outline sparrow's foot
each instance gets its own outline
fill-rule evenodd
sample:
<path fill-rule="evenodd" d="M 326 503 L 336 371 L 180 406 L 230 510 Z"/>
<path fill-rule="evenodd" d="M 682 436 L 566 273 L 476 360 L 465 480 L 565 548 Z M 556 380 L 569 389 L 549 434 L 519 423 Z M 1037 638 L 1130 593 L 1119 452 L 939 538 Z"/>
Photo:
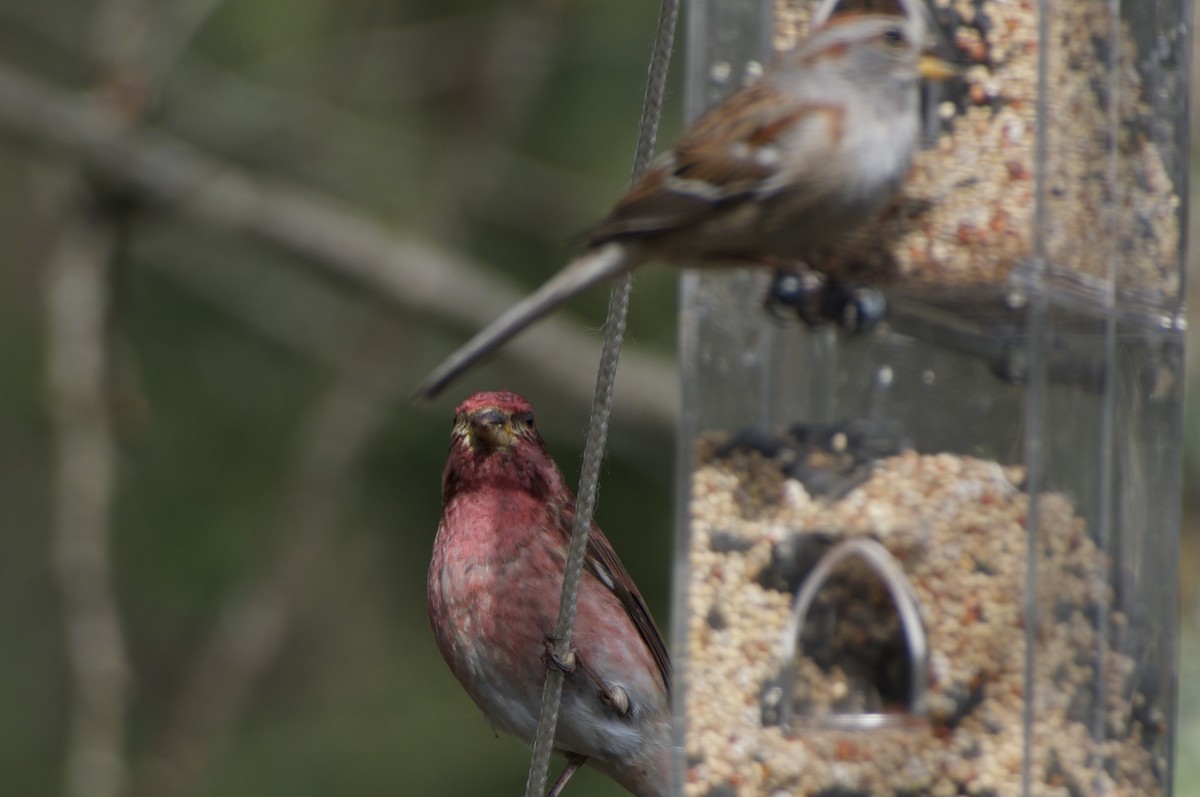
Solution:
<path fill-rule="evenodd" d="M 848 332 L 858 334 L 870 331 L 885 317 L 887 308 L 886 300 L 879 289 L 868 286 L 852 286 L 829 278 L 810 269 L 798 270 L 777 270 L 764 304 L 769 311 L 778 314 L 790 311 L 806 324 L 812 326 L 834 323 Z"/>

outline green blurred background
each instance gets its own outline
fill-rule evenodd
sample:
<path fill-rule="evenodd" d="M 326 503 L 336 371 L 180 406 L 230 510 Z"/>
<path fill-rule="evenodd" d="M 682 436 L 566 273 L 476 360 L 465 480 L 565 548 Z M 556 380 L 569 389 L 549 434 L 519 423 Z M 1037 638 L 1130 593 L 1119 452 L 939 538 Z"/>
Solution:
<path fill-rule="evenodd" d="M 563 264 L 571 237 L 601 215 L 627 181 L 657 5 L 639 0 L 529 1 L 463 0 L 175 0 L 3 0 L 0 14 L 0 503 L 0 794 L 62 794 L 74 708 L 64 622 L 62 546 L 55 519 L 55 417 L 46 364 L 56 344 L 46 319 L 52 275 L 83 230 L 115 232 L 103 242 L 107 398 L 115 444 L 110 563 L 129 674 L 123 745 L 125 793 L 140 795 L 270 795 L 519 794 L 528 756 L 514 740 L 497 738 L 443 666 L 427 628 L 424 588 L 452 407 L 474 389 L 508 387 L 530 396 L 553 453 L 575 481 L 606 292 L 581 297 L 539 341 L 516 346 L 430 406 L 409 404 L 406 392 L 422 373 L 507 301 Z M 659 267 L 639 278 L 598 518 L 665 625 L 672 524 L 674 277 Z M 1182 702 L 1178 795 L 1200 795 L 1200 711 L 1195 473 L 1200 459 L 1200 412 L 1187 416 L 1189 506 L 1184 551 Z M 105 124 L 142 131 L 136 141 L 161 157 L 132 178 L 105 137 L 93 134 Z M 389 256 L 336 254 L 348 241 L 377 240 L 416 270 L 437 268 L 433 289 L 416 277 L 388 281 Z M 679 130 L 681 74 L 673 71 L 662 141 Z M 620 792 L 587 770 L 570 790 L 577 797 Z M 230 191 L 214 198 L 176 167 L 179 158 Z"/>

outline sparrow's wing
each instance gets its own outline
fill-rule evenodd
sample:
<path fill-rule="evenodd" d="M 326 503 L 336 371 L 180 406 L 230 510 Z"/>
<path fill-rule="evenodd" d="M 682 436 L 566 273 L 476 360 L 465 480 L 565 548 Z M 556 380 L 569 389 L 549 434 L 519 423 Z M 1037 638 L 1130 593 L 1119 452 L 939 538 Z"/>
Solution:
<path fill-rule="evenodd" d="M 671 689 L 671 665 L 666 643 L 634 581 L 599 527 L 593 522 L 590 529 L 585 557 L 585 571 L 592 575 L 615 595 L 634 625 L 650 652 L 669 693 Z M 568 508 L 563 512 L 560 527 L 568 537 L 574 523 L 573 496 Z"/>
<path fill-rule="evenodd" d="M 814 145 L 836 134 L 841 122 L 841 109 L 833 105 L 780 103 L 777 92 L 761 81 L 736 93 L 697 120 L 678 143 L 615 205 L 609 216 L 583 238 L 591 246 L 613 239 L 644 236 L 671 231 L 694 224 L 732 201 L 772 191 L 794 176 L 782 168 L 784 158 L 794 152 L 828 152 L 826 147 L 805 145 L 804 138 L 812 137 Z M 782 150 L 784 139 L 789 152 Z"/>

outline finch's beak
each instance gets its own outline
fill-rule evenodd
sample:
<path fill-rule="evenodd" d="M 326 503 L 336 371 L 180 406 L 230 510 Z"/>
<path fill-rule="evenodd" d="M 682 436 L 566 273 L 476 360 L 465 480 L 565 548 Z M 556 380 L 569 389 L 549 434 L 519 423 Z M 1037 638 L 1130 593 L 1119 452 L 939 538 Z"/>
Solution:
<path fill-rule="evenodd" d="M 958 67 L 946 60 L 930 52 L 926 52 L 919 56 L 916 70 L 923 79 L 935 81 L 942 81 L 960 75 L 961 71 Z"/>
<path fill-rule="evenodd" d="M 470 440 L 473 448 L 485 447 L 493 450 L 511 447 L 515 437 L 510 420 L 506 414 L 496 409 L 484 409 L 474 414 L 470 419 Z"/>

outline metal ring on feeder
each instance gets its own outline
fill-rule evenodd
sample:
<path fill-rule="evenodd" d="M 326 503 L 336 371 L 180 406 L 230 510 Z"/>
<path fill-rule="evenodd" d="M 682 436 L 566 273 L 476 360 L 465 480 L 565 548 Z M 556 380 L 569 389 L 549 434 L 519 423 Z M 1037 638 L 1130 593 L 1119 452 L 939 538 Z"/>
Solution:
<path fill-rule="evenodd" d="M 782 697 L 780 709 L 780 723 L 786 734 L 791 729 L 793 712 L 795 668 L 800 636 L 812 603 L 820 589 L 837 567 L 850 558 L 857 557 L 874 570 L 890 593 L 903 629 L 912 666 L 910 679 L 909 710 L 907 714 L 865 713 L 835 714 L 813 718 L 819 726 L 852 729 L 864 729 L 909 723 L 915 717 L 924 716 L 927 710 L 926 701 L 928 662 L 928 645 L 916 595 L 900 564 L 882 544 L 868 537 L 841 541 L 826 552 L 808 574 L 799 590 L 782 640 L 783 664 L 780 682 Z"/>
<path fill-rule="evenodd" d="M 899 12 L 913 20 L 919 19 L 926 26 L 931 25 L 932 19 L 928 7 L 923 0 L 888 0 L 884 3 L 880 0 L 824 0 L 814 9 L 809 26 L 814 29 L 821 27 L 831 18 L 839 7 L 845 5 L 851 7 L 841 12 L 879 12 L 888 13 Z"/>

